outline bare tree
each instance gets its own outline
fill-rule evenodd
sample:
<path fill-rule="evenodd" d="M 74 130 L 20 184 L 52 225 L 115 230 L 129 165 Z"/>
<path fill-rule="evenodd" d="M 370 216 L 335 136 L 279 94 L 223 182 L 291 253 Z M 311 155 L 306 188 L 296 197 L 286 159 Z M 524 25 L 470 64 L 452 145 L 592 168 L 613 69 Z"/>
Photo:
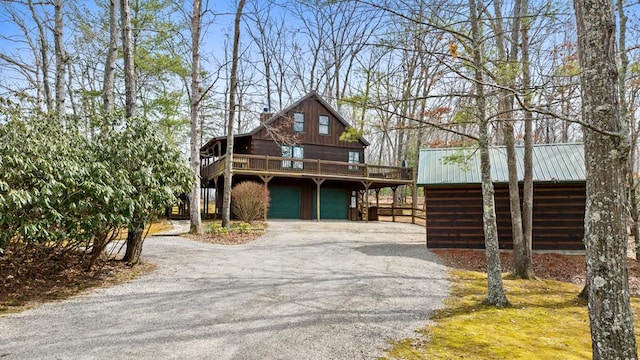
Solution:
<path fill-rule="evenodd" d="M 49 59 L 49 42 L 46 33 L 46 25 L 43 24 L 34 6 L 33 0 L 29 0 L 28 5 L 35 23 L 38 29 L 38 41 L 40 52 L 40 58 L 42 62 L 42 66 L 41 66 L 43 86 L 45 101 L 47 108 L 50 112 L 54 110 L 53 99 L 51 89 L 49 73 L 50 68 Z"/>
<path fill-rule="evenodd" d="M 481 180 L 483 204 L 483 218 L 487 264 L 488 286 L 488 292 L 487 303 L 499 307 L 507 306 L 509 303 L 505 295 L 502 279 L 498 242 L 493 181 L 491 177 L 491 168 L 489 152 L 488 122 L 484 89 L 481 36 L 479 22 L 477 5 L 475 0 L 469 0 L 469 6 L 472 38 L 471 42 L 472 46 L 475 86 L 476 90 L 475 95 L 479 129 L 479 147 L 481 163 Z"/>
<path fill-rule="evenodd" d="M 223 207 L 223 214 L 222 225 L 227 228 L 230 226 L 231 208 L 230 209 L 231 197 L 231 192 L 233 176 L 232 167 L 233 162 L 234 126 L 234 121 L 236 102 L 235 98 L 237 87 L 237 78 L 239 57 L 240 25 L 243 10 L 246 0 L 240 0 L 237 9 L 235 17 L 231 73 L 230 77 L 229 100 L 229 114 L 227 124 L 227 143 L 224 178 Z"/>
<path fill-rule="evenodd" d="M 256 48 L 259 59 L 249 63 L 255 63 L 255 67 L 261 76 L 266 96 L 266 107 L 270 112 L 283 108 L 287 101 L 292 100 L 291 88 L 296 86 L 295 82 L 291 82 L 292 77 L 290 72 L 294 61 L 302 63 L 306 59 L 301 59 L 289 42 L 293 37 L 290 30 L 287 26 L 288 22 L 284 15 L 276 8 L 274 2 L 252 1 L 251 11 L 246 11 L 247 32 Z M 298 44 L 293 46 L 297 48 Z"/>
<path fill-rule="evenodd" d="M 202 227 L 200 206 L 201 190 L 201 181 L 200 177 L 201 165 L 200 151 L 201 145 L 200 111 L 202 94 L 200 76 L 200 47 L 201 25 L 201 12 L 202 0 L 193 0 L 193 9 L 191 21 L 192 49 L 191 97 L 190 106 L 191 129 L 190 140 L 191 149 L 190 156 L 190 163 L 195 179 L 190 199 L 190 233 L 202 234 Z"/>
<path fill-rule="evenodd" d="M 522 35 L 521 40 L 522 56 L 521 60 L 522 68 L 522 87 L 526 93 L 523 98 L 524 108 L 524 157 L 523 161 L 524 167 L 522 217 L 523 243 L 519 250 L 522 252 L 519 256 L 520 261 L 516 265 L 516 273 L 521 275 L 522 278 L 533 277 L 532 256 L 533 218 L 533 118 L 532 112 L 528 110 L 531 106 L 531 85 L 529 47 L 529 33 L 530 21 L 523 21 L 521 25 L 521 31 Z M 521 9 L 522 18 L 528 19 L 528 0 L 522 0 Z"/>
<path fill-rule="evenodd" d="M 130 5 L 129 0 L 120 0 L 120 9 L 122 28 L 122 37 L 124 64 L 125 86 L 125 91 L 126 115 L 128 118 L 137 116 L 137 106 L 136 102 L 137 98 L 137 81 L 134 62 L 134 53 L 133 32 L 131 22 Z"/>
<path fill-rule="evenodd" d="M 64 29 L 63 14 L 63 0 L 55 0 L 54 5 L 54 43 L 56 62 L 55 89 L 56 116 L 60 122 L 63 118 L 65 113 L 65 101 L 66 97 L 65 84 L 65 74 L 67 66 L 67 57 L 64 46 L 63 29 Z"/>
<path fill-rule="evenodd" d="M 522 1 L 518 0 L 514 1 L 513 14 L 511 24 L 511 37 L 507 41 L 505 28 L 503 24 L 504 20 L 502 13 L 502 0 L 494 0 L 494 19 L 493 24 L 496 36 L 497 58 L 497 67 L 496 81 L 500 86 L 498 104 L 498 117 L 502 123 L 504 140 L 506 148 L 509 184 L 510 212 L 514 254 L 515 276 L 529 280 L 534 277 L 530 252 L 526 251 L 527 245 L 524 240 L 523 219 L 523 213 L 520 203 L 520 188 L 517 167 L 517 159 L 514 128 L 515 118 L 515 111 L 514 106 L 516 81 L 518 61 L 518 54 L 520 38 L 520 30 L 522 15 Z M 507 49 L 510 42 L 510 51 Z"/>
<path fill-rule="evenodd" d="M 121 0 L 120 9 L 122 28 L 122 36 L 124 63 L 125 79 L 125 109 L 127 119 L 137 117 L 136 95 L 137 91 L 133 51 L 133 40 L 129 0 Z M 128 227 L 126 252 L 123 261 L 132 264 L 136 264 L 139 260 L 143 242 L 144 220 L 140 219 L 135 219 L 138 214 L 134 214 L 134 217 Z"/>
<path fill-rule="evenodd" d="M 105 113 L 110 114 L 114 109 L 114 77 L 116 66 L 118 43 L 118 20 L 117 16 L 118 8 L 118 0 L 109 0 L 109 43 L 107 51 L 107 56 L 104 69 L 103 92 L 103 108 Z M 104 133 L 109 131 L 109 129 L 106 122 L 103 122 L 102 132 Z"/>
<path fill-rule="evenodd" d="M 592 341 L 593 359 L 638 359 L 629 291 L 626 254 L 627 250 L 625 169 L 629 150 L 628 131 L 620 116 L 618 89 L 618 75 L 615 52 L 616 25 L 612 2 L 607 0 L 574 0 L 574 7 L 578 32 L 578 50 L 579 54 L 583 121 L 586 125 L 584 130 L 586 173 L 585 245 L 586 249 L 588 304 Z"/>

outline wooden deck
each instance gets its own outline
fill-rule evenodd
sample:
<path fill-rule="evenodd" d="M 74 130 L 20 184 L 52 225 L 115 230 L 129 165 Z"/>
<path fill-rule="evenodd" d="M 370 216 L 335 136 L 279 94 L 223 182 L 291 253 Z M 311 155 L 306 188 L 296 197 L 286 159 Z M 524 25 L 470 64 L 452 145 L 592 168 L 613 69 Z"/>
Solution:
<path fill-rule="evenodd" d="M 283 177 L 301 177 L 366 182 L 371 184 L 372 188 L 399 185 L 411 185 L 414 181 L 414 172 L 413 168 L 371 165 L 359 163 L 338 162 L 318 160 L 300 159 L 265 156 L 234 154 L 233 163 L 233 173 L 237 175 L 249 175 Z M 222 156 L 213 163 L 203 166 L 201 175 L 204 182 L 208 182 L 219 177 L 224 174 L 226 156 Z"/>

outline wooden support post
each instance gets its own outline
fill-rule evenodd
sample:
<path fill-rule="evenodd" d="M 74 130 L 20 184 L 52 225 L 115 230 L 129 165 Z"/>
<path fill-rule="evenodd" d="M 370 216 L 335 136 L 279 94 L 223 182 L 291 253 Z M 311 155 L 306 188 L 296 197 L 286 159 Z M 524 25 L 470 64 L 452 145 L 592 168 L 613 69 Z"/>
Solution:
<path fill-rule="evenodd" d="M 393 186 L 392 188 L 393 192 L 392 205 L 392 222 L 395 222 L 395 214 L 396 196 L 397 186 Z"/>
<path fill-rule="evenodd" d="M 214 221 L 217 217 L 218 213 L 218 207 L 217 209 L 218 201 L 218 197 L 220 193 L 219 189 L 218 188 L 218 183 L 219 177 L 217 176 L 213 178 L 214 182 L 215 193 L 214 206 Z"/>
<path fill-rule="evenodd" d="M 202 193 L 201 197 L 202 196 L 204 203 L 204 211 L 205 219 L 208 215 L 209 197 L 209 192 L 208 188 L 204 187 L 201 189 Z"/>
<path fill-rule="evenodd" d="M 416 208 L 418 201 L 418 189 L 417 185 L 414 180 L 414 182 L 412 185 L 412 211 L 411 209 L 412 224 L 416 224 Z"/>
<path fill-rule="evenodd" d="M 261 180 L 264 182 L 264 186 L 268 188 L 268 182 L 275 176 L 261 175 L 260 176 Z M 264 221 L 266 222 L 268 219 L 268 207 L 265 207 L 263 217 L 264 215 Z"/>
<path fill-rule="evenodd" d="M 317 185 L 316 194 L 316 216 L 317 222 L 319 222 L 321 217 L 320 215 L 321 213 L 320 208 L 321 210 L 321 194 L 320 189 L 321 191 L 321 185 L 325 180 L 326 179 L 313 178 L 313 180 L 316 184 Z"/>
<path fill-rule="evenodd" d="M 364 194 L 364 212 L 363 217 L 367 223 L 369 220 L 369 189 L 371 185 L 371 182 L 367 181 L 362 181 L 361 183 L 363 184 L 365 193 Z"/>
<path fill-rule="evenodd" d="M 381 189 L 379 188 L 377 189 L 375 189 L 376 195 L 376 207 L 379 208 L 379 194 Z"/>
<path fill-rule="evenodd" d="M 428 232 L 427 221 L 428 217 L 427 210 L 427 194 L 426 187 L 423 187 L 423 193 L 424 199 L 423 208 L 425 219 L 425 247 L 428 247 L 427 239 L 428 237 Z"/>

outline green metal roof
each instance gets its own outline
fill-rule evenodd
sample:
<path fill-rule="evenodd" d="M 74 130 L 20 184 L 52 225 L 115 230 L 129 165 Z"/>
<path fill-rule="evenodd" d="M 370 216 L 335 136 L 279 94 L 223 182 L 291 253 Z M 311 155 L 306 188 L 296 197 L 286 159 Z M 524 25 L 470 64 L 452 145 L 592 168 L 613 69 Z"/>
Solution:
<path fill-rule="evenodd" d="M 479 148 L 435 148 L 420 150 L 417 181 L 418 185 L 472 184 L 481 182 Z M 535 182 L 571 182 L 584 181 L 586 178 L 584 160 L 584 147 L 582 143 L 563 143 L 561 144 L 535 144 L 533 152 L 533 177 Z M 492 178 L 495 183 L 508 183 L 508 173 L 506 151 L 504 146 L 490 148 L 491 170 Z M 523 180 L 523 158 L 524 150 L 523 146 L 516 146 L 518 176 L 519 180 Z"/>

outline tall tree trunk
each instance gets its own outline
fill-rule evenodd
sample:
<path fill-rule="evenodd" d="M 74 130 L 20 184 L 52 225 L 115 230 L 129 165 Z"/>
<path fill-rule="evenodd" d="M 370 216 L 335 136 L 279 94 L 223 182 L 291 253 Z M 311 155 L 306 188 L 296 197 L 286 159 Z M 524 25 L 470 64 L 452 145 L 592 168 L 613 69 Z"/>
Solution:
<path fill-rule="evenodd" d="M 491 168 L 489 151 L 488 120 L 486 113 L 486 102 L 483 83 L 482 62 L 480 32 L 476 4 L 475 0 L 469 0 L 470 17 L 472 34 L 473 63 L 476 81 L 475 85 L 476 91 L 475 98 L 478 114 L 480 155 L 481 161 L 481 175 L 483 206 L 483 221 L 487 264 L 488 286 L 488 296 L 485 302 L 491 305 L 502 307 L 510 305 L 505 295 L 503 286 L 499 253 L 497 226 L 495 208 L 494 189 L 491 176 Z"/>
<path fill-rule="evenodd" d="M 117 58 L 118 42 L 118 20 L 117 16 L 118 6 L 118 0 L 109 0 L 109 43 L 107 51 L 107 56 L 104 69 L 103 90 L 103 109 L 106 114 L 112 113 L 114 109 L 114 76 Z M 110 131 L 108 121 L 103 121 L 101 130 L 103 135 Z"/>
<path fill-rule="evenodd" d="M 523 243 L 520 249 L 522 252 L 519 256 L 520 261 L 515 264 L 515 272 L 523 278 L 534 278 L 534 273 L 532 263 L 533 209 L 533 119 L 532 112 L 528 110 L 531 106 L 531 82 L 529 56 L 529 40 L 528 29 L 531 21 L 522 21 L 521 31 L 522 35 L 521 39 L 522 56 L 521 54 L 522 73 L 522 85 L 525 91 L 524 100 L 525 107 L 524 112 L 524 124 L 525 128 L 524 141 L 524 175 L 523 186 L 522 219 Z M 521 7 L 522 18 L 528 19 L 528 0 L 522 0 Z"/>
<path fill-rule="evenodd" d="M 634 245 L 635 252 L 635 256 L 636 260 L 640 260 L 640 213 L 638 205 L 638 195 L 637 191 L 638 185 L 638 181 L 634 178 L 632 172 L 632 183 L 629 191 L 630 211 L 630 215 L 632 219 L 632 234 L 634 238 L 635 246 Z"/>
<path fill-rule="evenodd" d="M 121 16 L 123 51 L 124 63 L 125 89 L 126 117 L 128 118 L 137 116 L 136 93 L 137 89 L 134 59 L 133 40 L 130 9 L 129 0 L 120 0 L 121 10 L 120 8 Z"/>
<path fill-rule="evenodd" d="M 237 89 L 238 55 L 239 49 L 240 25 L 243 8 L 245 4 L 246 0 L 240 0 L 235 17 L 232 63 L 230 82 L 229 105 L 229 115 L 227 125 L 227 147 L 225 163 L 223 203 L 223 214 L 222 225 L 227 228 L 229 227 L 231 214 L 231 194 L 233 174 L 232 170 L 233 158 L 233 134 L 235 110 L 236 105 L 235 97 Z"/>
<path fill-rule="evenodd" d="M 127 265 L 133 266 L 139 263 L 144 240 L 143 235 L 144 229 L 147 223 L 143 222 L 133 221 L 129 226 L 127 234 L 127 245 L 123 261 L 127 263 Z"/>
<path fill-rule="evenodd" d="M 54 103 L 51 91 L 49 72 L 50 68 L 49 55 L 49 42 L 45 31 L 45 27 L 42 23 L 35 8 L 33 0 L 28 0 L 28 6 L 35 24 L 38 29 L 38 40 L 40 51 L 43 89 L 46 107 L 48 112 L 52 112 L 54 109 Z"/>
<path fill-rule="evenodd" d="M 617 8 L 620 27 L 619 31 L 618 48 L 620 62 L 618 80 L 618 84 L 620 100 L 620 115 L 623 127 L 627 129 L 632 137 L 629 156 L 627 163 L 627 174 L 626 172 L 627 182 L 630 184 L 629 189 L 628 200 L 630 203 L 630 215 L 632 222 L 631 226 L 635 244 L 636 259 L 640 259 L 640 251 L 638 251 L 640 242 L 640 230 L 637 191 L 637 181 L 634 176 L 636 161 L 635 157 L 636 153 L 636 140 L 638 135 L 631 125 L 629 110 L 626 96 L 627 82 L 626 83 L 629 60 L 627 55 L 626 38 L 626 33 L 628 17 L 624 11 L 625 4 L 625 0 L 617 0 Z"/>
<path fill-rule="evenodd" d="M 191 93 L 191 104 L 190 108 L 191 116 L 191 158 L 190 165 L 196 179 L 194 183 L 190 200 L 190 233 L 202 234 L 202 227 L 200 206 L 201 188 L 201 179 L 200 175 L 201 167 L 200 149 L 201 145 L 200 134 L 201 130 L 199 117 L 200 113 L 201 99 L 202 92 L 200 88 L 200 45 L 201 19 L 201 0 L 193 0 L 193 10 L 191 22 L 192 40 L 192 70 Z"/>
<path fill-rule="evenodd" d="M 625 169 L 629 151 L 628 132 L 620 118 L 615 47 L 616 29 L 612 2 L 607 0 L 574 0 L 578 39 L 578 50 L 581 72 L 582 118 L 589 127 L 584 127 L 586 174 L 585 240 L 588 284 L 588 306 L 591 329 L 593 359 L 638 359 L 629 292 L 626 253 L 627 249 Z"/>
<path fill-rule="evenodd" d="M 133 42 L 129 0 L 121 0 L 120 7 L 121 16 L 123 49 L 125 77 L 125 91 L 126 95 L 125 100 L 126 117 L 129 119 L 133 117 L 137 116 L 136 97 L 136 78 L 133 51 Z M 145 221 L 134 220 L 128 225 L 127 246 L 125 256 L 123 260 L 129 264 L 133 265 L 139 262 L 139 257 L 141 252 L 143 239 L 142 234 L 144 227 Z M 132 218 L 137 219 L 136 213 Z"/>
<path fill-rule="evenodd" d="M 64 30 L 63 17 L 63 0 L 55 0 L 54 5 L 54 44 L 56 59 L 55 93 L 56 115 L 57 119 L 62 122 L 64 118 L 66 93 L 65 88 L 65 77 L 67 57 L 64 47 L 63 28 Z"/>
<path fill-rule="evenodd" d="M 499 110 L 499 117 L 502 121 L 503 133 L 506 147 L 508 174 L 510 207 L 511 225 L 512 231 L 515 275 L 520 278 L 528 279 L 532 277 L 532 271 L 526 267 L 527 263 L 523 230 L 523 222 L 520 201 L 519 180 L 517 170 L 517 157 L 515 143 L 515 138 L 513 121 L 514 108 L 513 104 L 514 100 L 515 74 L 513 68 L 517 61 L 518 46 L 521 18 L 521 0 L 514 3 L 511 47 L 511 51 L 507 55 L 507 42 L 504 35 L 501 0 L 494 0 L 494 9 L 496 16 L 495 27 L 498 55 L 498 64 L 505 70 L 500 72 L 498 80 L 503 87 L 500 91 Z M 506 88 L 511 88 L 511 91 Z"/>

